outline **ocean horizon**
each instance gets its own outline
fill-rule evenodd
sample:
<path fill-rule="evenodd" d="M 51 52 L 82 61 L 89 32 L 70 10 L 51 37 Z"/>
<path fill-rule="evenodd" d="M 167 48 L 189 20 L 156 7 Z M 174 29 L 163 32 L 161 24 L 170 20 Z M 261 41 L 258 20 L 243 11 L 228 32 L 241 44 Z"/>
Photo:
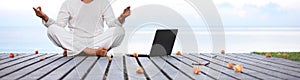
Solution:
<path fill-rule="evenodd" d="M 276 28 L 264 27 L 258 27 L 244 28 L 246 27 L 230 28 L 224 27 L 225 35 L 225 42 L 226 52 L 231 53 L 249 53 L 253 51 L 259 51 L 270 52 L 268 51 L 277 52 L 300 52 L 300 46 L 298 45 L 300 40 L 299 36 L 300 34 L 300 28 L 294 27 L 280 27 Z M 0 38 L 1 36 L 0 45 L 0 53 L 8 53 L 12 52 L 17 53 L 33 53 L 36 49 L 43 53 L 61 53 L 63 50 L 53 44 L 48 38 L 46 34 L 46 28 L 40 26 L 32 27 L 28 27 L 30 26 L 24 27 L 17 26 L 13 27 L 1 27 Z M 150 51 L 154 36 L 155 30 L 158 28 L 143 28 L 138 31 L 128 40 L 129 42 L 127 53 L 139 52 L 140 53 L 149 53 Z M 212 52 L 212 46 L 211 35 L 206 27 L 197 28 L 193 27 L 193 32 L 180 32 L 177 34 L 194 34 L 196 38 L 197 42 L 192 43 L 197 43 L 198 47 L 198 51 L 186 52 L 187 53 L 196 53 L 194 52 L 208 53 Z M 178 37 L 174 45 L 172 53 L 174 53 L 188 47 L 182 47 L 178 41 Z"/>

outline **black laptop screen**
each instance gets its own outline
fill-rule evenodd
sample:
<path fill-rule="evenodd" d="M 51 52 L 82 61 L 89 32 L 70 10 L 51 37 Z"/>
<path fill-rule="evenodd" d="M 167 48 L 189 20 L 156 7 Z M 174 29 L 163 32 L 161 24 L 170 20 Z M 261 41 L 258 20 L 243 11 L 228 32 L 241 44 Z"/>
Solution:
<path fill-rule="evenodd" d="M 175 29 L 160 29 L 158 30 L 157 30 L 154 38 L 150 53 L 150 56 L 155 56 L 170 55 L 172 51 L 174 43 L 176 38 L 177 32 L 179 30 Z"/>

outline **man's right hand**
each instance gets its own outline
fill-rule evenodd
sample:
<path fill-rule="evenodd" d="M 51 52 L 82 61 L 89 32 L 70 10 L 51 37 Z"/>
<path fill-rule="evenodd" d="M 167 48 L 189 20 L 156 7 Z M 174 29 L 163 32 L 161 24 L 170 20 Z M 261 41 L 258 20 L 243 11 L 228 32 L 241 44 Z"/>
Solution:
<path fill-rule="evenodd" d="M 43 14 L 41 7 L 40 6 L 36 8 L 34 6 L 33 8 L 36 14 L 36 16 L 40 17 L 42 19 L 46 22 L 47 22 L 49 18 L 48 17 L 44 12 Z"/>
<path fill-rule="evenodd" d="M 109 49 L 102 47 L 98 48 L 96 51 L 96 55 L 98 56 L 105 57 L 106 56 L 108 51 L 107 50 Z"/>

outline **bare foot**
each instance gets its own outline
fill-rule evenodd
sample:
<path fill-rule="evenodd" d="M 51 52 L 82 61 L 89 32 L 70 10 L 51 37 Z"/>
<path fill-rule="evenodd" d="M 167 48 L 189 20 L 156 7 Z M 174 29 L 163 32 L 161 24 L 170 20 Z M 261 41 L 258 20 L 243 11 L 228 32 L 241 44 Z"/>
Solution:
<path fill-rule="evenodd" d="M 67 55 L 67 49 L 64 49 L 63 56 L 66 57 Z"/>
<path fill-rule="evenodd" d="M 103 47 L 101 47 L 97 49 L 86 48 L 83 50 L 86 54 L 90 55 L 94 55 L 104 57 L 106 56 L 107 52 L 108 49 Z"/>
<path fill-rule="evenodd" d="M 107 50 L 109 49 L 102 47 L 98 48 L 96 51 L 96 55 L 98 56 L 105 57 L 107 54 Z"/>

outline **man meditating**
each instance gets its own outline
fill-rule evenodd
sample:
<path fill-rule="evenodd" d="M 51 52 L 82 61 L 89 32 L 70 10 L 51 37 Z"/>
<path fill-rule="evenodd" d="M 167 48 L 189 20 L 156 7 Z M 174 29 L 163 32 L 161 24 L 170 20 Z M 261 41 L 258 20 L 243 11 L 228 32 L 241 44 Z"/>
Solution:
<path fill-rule="evenodd" d="M 89 55 L 106 56 L 108 50 L 112 48 L 117 47 L 122 41 L 125 34 L 124 28 L 121 26 L 125 22 L 125 18 L 130 15 L 130 7 L 127 7 L 121 15 L 116 19 L 110 4 L 107 0 L 66 0 L 61 7 L 58 14 L 57 20 L 55 21 L 47 16 L 44 12 L 43 14 L 41 7 L 33 8 L 37 16 L 43 20 L 43 24 L 48 28 L 47 32 L 50 40 L 59 47 L 63 48 L 63 49 L 67 50 L 67 54 L 64 54 L 64 56 L 72 56 L 84 53 Z M 109 28 L 104 32 L 104 20 Z M 67 25 L 69 30 L 64 29 Z"/>

